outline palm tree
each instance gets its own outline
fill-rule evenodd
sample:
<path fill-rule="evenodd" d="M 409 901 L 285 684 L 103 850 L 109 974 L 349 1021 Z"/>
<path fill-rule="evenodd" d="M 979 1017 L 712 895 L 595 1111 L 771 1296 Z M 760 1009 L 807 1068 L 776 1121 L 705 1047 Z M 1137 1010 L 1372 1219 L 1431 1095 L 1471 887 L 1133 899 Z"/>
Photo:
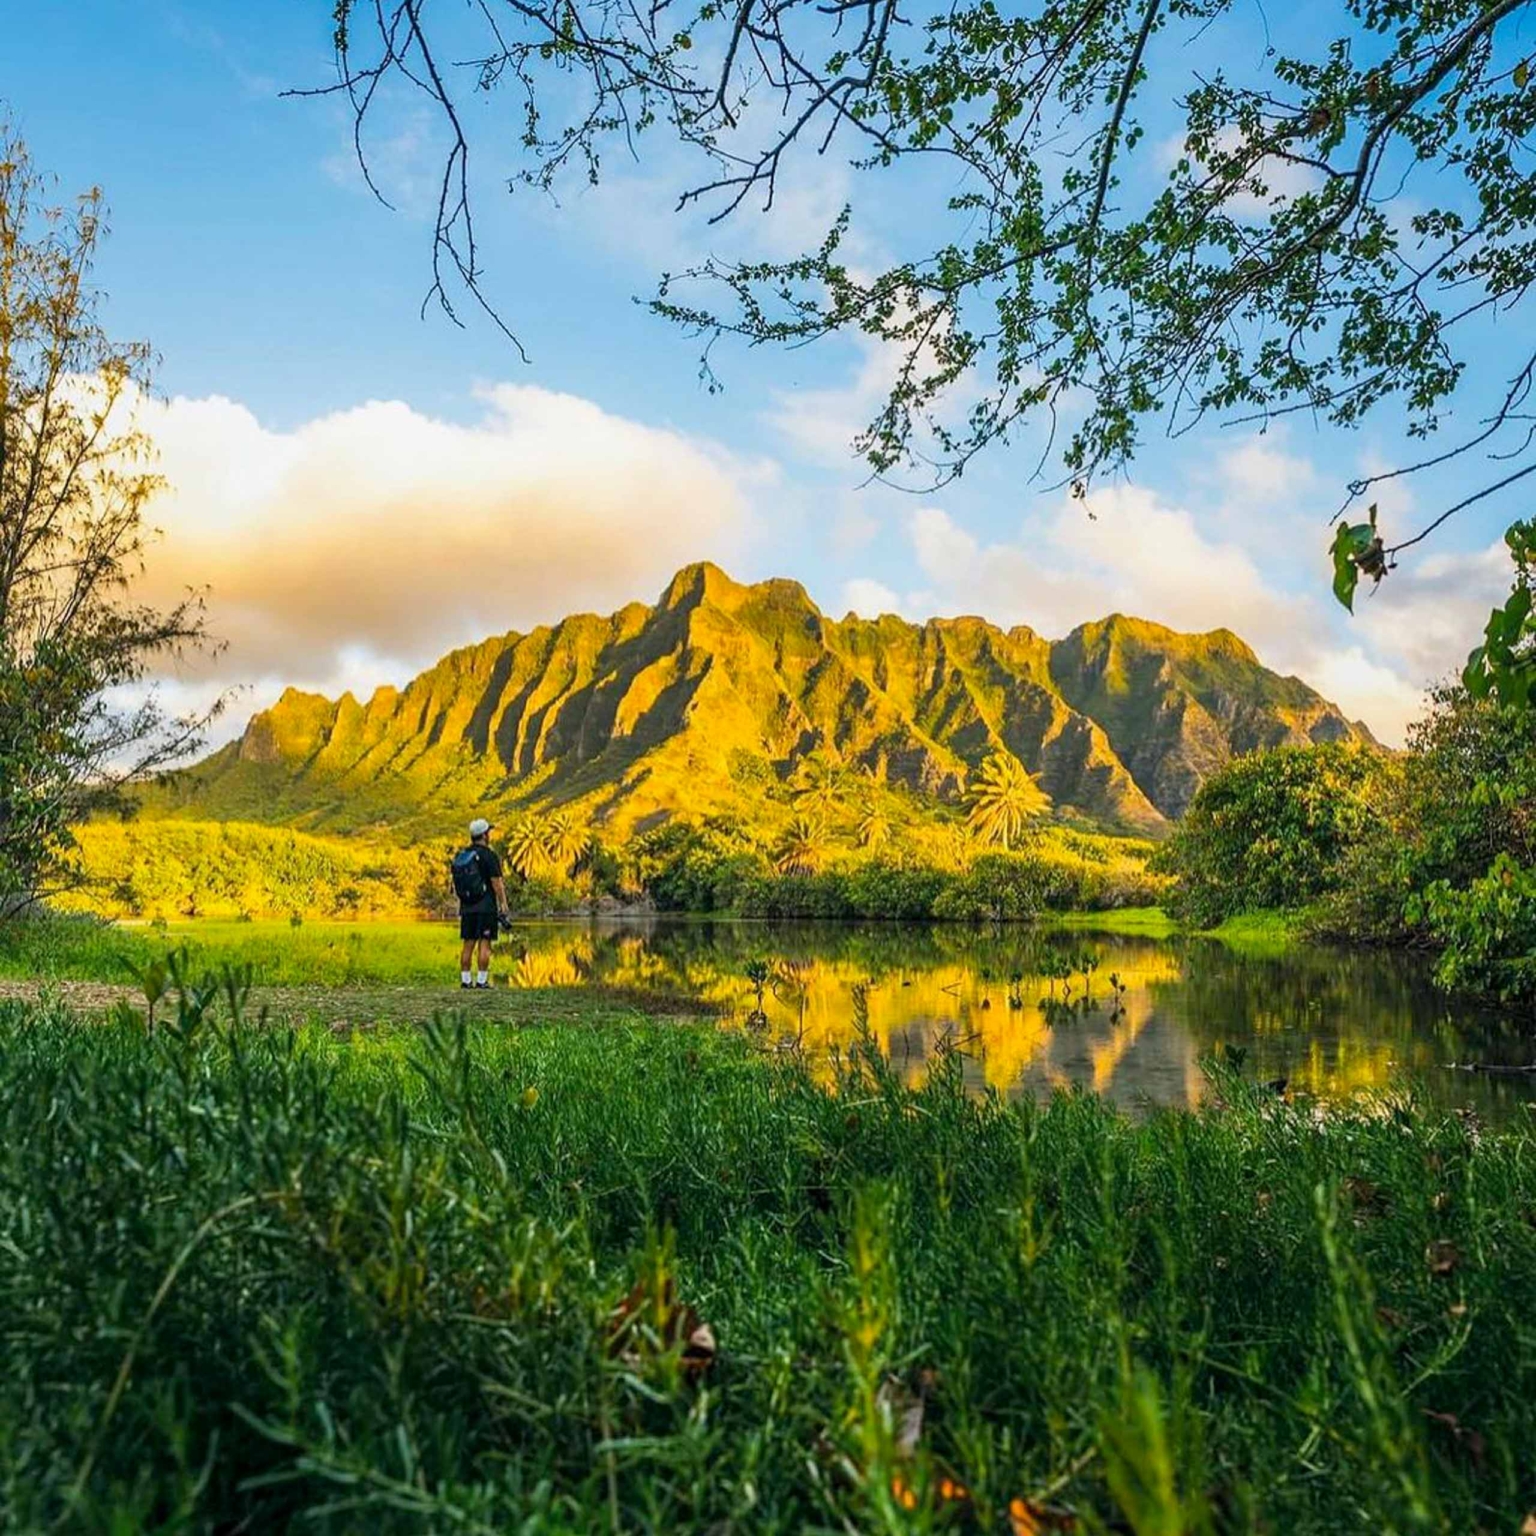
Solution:
<path fill-rule="evenodd" d="M 797 813 L 777 845 L 775 860 L 775 866 L 782 874 L 814 874 L 824 864 L 828 848 L 829 835 L 826 823 L 819 818 Z"/>
<path fill-rule="evenodd" d="M 978 772 L 970 790 L 971 808 L 967 822 L 981 839 L 1010 849 L 1025 838 L 1032 824 L 1049 810 L 1050 800 L 1032 775 L 1011 755 L 995 751 Z"/>
<path fill-rule="evenodd" d="M 820 756 L 803 760 L 792 795 L 796 809 L 808 815 L 821 818 L 830 817 L 838 811 L 846 793 L 848 776 L 846 769 Z"/>
<path fill-rule="evenodd" d="M 590 842 L 589 834 L 575 823 L 569 812 L 555 812 L 547 818 L 544 825 L 545 850 L 550 862 L 559 872 L 568 873 L 586 853 Z"/>
<path fill-rule="evenodd" d="M 889 842 L 893 832 L 893 825 L 887 809 L 878 797 L 872 794 L 862 804 L 857 825 L 857 837 L 861 847 L 874 851 L 884 846 Z"/>
<path fill-rule="evenodd" d="M 507 842 L 508 858 L 513 869 L 526 880 L 546 871 L 550 864 L 546 826 L 543 818 L 530 814 L 522 817 L 514 824 Z"/>
<path fill-rule="evenodd" d="M 567 875 L 586 853 L 590 844 L 589 833 L 577 824 L 568 812 L 558 811 L 545 816 L 530 814 L 521 817 L 514 825 L 507 843 L 509 860 L 514 870 L 527 879 L 540 874 Z"/>

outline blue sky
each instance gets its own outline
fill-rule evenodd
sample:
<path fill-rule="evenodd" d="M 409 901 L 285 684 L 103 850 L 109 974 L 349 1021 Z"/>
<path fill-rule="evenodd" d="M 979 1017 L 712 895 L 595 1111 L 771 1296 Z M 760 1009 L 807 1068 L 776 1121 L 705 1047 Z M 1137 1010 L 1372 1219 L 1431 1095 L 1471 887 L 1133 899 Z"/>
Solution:
<path fill-rule="evenodd" d="M 727 388 L 710 395 L 697 380 L 697 345 L 637 304 L 659 273 L 709 249 L 778 249 L 815 237 L 856 183 L 833 161 L 806 165 L 779 215 L 716 232 L 669 212 L 680 171 L 664 155 L 554 205 L 530 192 L 504 193 L 513 103 L 474 103 L 481 235 L 491 291 L 529 351 L 528 364 L 472 309 L 462 330 L 419 306 L 426 287 L 435 124 L 411 101 L 393 101 L 371 144 L 394 213 L 369 197 L 349 156 L 349 120 L 338 101 L 282 100 L 280 89 L 330 79 L 329 6 L 318 0 L 264 0 L 260 6 L 168 0 L 77 0 L 31 7 L 8 28 L 0 91 L 38 160 L 69 191 L 99 183 L 111 204 L 113 233 L 99 266 L 113 332 L 151 339 L 163 358 L 155 428 L 175 490 L 157 516 L 166 536 L 150 570 L 151 589 L 206 583 L 226 653 L 175 683 L 190 698 L 237 683 L 237 719 L 291 681 L 330 690 L 400 679 L 458 641 L 655 594 L 675 564 L 708 555 L 742 578 L 794 575 L 829 609 L 971 612 L 1053 634 L 1117 608 L 1192 629 L 1229 625 L 1279 669 L 1298 672 L 1390 739 L 1399 739 L 1424 684 L 1460 660 L 1506 580 L 1493 543 L 1515 508 L 1497 503 L 1461 518 L 1350 620 L 1327 599 L 1326 525 L 1345 478 L 1402 456 L 1388 421 L 1348 437 L 1296 423 L 1265 435 L 1219 428 L 1148 448 L 1130 484 L 1103 492 L 1093 521 L 1028 476 L 1037 455 L 1028 442 L 990 457 L 959 485 L 925 497 L 868 485 L 845 440 L 875 405 L 887 360 L 852 341 L 783 354 L 726 349 L 715 358 Z M 1404 531 L 1437 509 L 1450 477 L 1382 498 Z M 874 240 L 914 216 L 899 199 L 881 204 Z"/>

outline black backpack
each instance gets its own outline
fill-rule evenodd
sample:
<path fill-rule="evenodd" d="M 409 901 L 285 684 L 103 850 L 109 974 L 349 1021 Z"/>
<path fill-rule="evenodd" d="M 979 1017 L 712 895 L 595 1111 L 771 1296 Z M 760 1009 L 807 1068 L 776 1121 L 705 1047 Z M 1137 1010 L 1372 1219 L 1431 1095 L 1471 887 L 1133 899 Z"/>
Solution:
<path fill-rule="evenodd" d="M 466 906 L 476 906 L 484 900 L 489 890 L 485 877 L 478 847 L 471 846 L 457 853 L 450 864 L 454 888 L 459 901 Z"/>

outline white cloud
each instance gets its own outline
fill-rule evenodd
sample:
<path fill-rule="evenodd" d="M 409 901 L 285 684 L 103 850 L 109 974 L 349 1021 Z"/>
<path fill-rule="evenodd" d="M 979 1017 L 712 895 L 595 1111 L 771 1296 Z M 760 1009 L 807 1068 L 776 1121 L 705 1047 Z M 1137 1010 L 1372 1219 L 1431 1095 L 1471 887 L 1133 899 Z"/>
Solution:
<path fill-rule="evenodd" d="M 1290 504 L 1312 492 L 1318 483 L 1318 475 L 1309 459 L 1286 452 L 1283 447 L 1284 435 L 1277 429 L 1269 435 L 1254 433 L 1220 456 L 1217 467 L 1222 485 L 1227 494 L 1245 504 L 1269 507 Z"/>
<path fill-rule="evenodd" d="M 1303 678 L 1321 694 L 1339 706 L 1349 720 L 1364 719 L 1380 737 L 1394 745 L 1402 744 L 1408 725 L 1423 712 L 1426 692 L 1398 670 L 1371 659 L 1359 645 L 1340 649 L 1319 648 L 1308 657 Z"/>
<path fill-rule="evenodd" d="M 851 336 L 854 357 L 851 372 L 845 383 L 821 388 L 782 388 L 772 391 L 772 402 L 763 419 L 801 454 L 814 462 L 845 469 L 860 467 L 852 448 L 856 439 L 874 421 L 890 397 L 908 364 L 909 343 L 860 333 Z M 944 426 L 957 426 L 979 397 L 983 385 L 975 370 L 967 370 L 926 407 L 926 414 Z M 943 367 L 933 338 L 919 341 L 914 371 L 918 378 L 934 375 Z M 900 304 L 887 327 L 898 330 L 915 312 Z M 913 445 L 920 453 L 930 446 L 924 441 L 927 431 L 919 414 Z"/>
<path fill-rule="evenodd" d="M 885 614 L 907 614 L 907 608 L 897 593 L 879 581 L 868 578 L 855 578 L 845 583 L 842 590 L 842 608 L 865 618 L 877 618 Z"/>
<path fill-rule="evenodd" d="M 1408 725 L 1422 710 L 1424 687 L 1456 666 L 1483 627 L 1488 606 L 1508 584 L 1507 563 L 1496 546 L 1472 556 L 1444 555 L 1393 575 L 1374 599 L 1362 593 L 1355 621 L 1333 608 L 1320 572 L 1317 594 L 1287 594 L 1238 543 L 1207 536 L 1190 513 L 1143 489 L 1122 487 L 1094 493 L 1088 510 L 1071 500 L 1015 540 L 984 545 L 943 510 L 932 506 L 909 514 L 907 532 L 917 564 L 932 590 L 922 595 L 939 613 L 978 613 L 1003 624 L 1024 623 L 1047 635 L 1061 635 L 1076 625 L 1118 610 L 1187 631 L 1229 628 L 1251 644 L 1270 668 L 1300 676 L 1388 742 L 1400 743 Z M 910 613 L 917 606 L 915 593 L 893 608 Z"/>
<path fill-rule="evenodd" d="M 141 406 L 173 489 L 151 510 L 164 538 L 151 549 L 143 593 L 164 602 L 189 586 L 209 588 L 210 626 L 230 647 L 212 663 L 222 680 L 254 683 L 253 695 L 278 680 L 334 688 L 397 679 L 459 644 L 592 608 L 605 612 L 635 597 L 652 598 L 678 566 L 703 557 L 732 560 L 749 535 L 751 490 L 770 474 L 696 439 L 613 416 L 588 401 L 531 387 L 500 385 L 484 392 L 485 414 L 470 426 L 436 420 L 399 401 L 370 402 L 281 432 L 265 428 L 246 407 L 219 397 Z"/>
<path fill-rule="evenodd" d="M 834 467 L 858 468 L 853 446 L 856 437 L 869 425 L 888 396 L 901 367 L 901 352 L 896 348 L 861 336 L 856 342 L 860 357 L 847 384 L 821 388 L 776 389 L 764 418 L 790 445 L 811 461 Z"/>
<path fill-rule="evenodd" d="M 1504 541 L 1498 539 L 1480 551 L 1436 553 L 1414 562 L 1407 557 L 1372 594 L 1364 591 L 1356 600 L 1358 623 L 1376 647 L 1395 658 L 1413 683 L 1429 685 L 1460 669 L 1468 652 L 1481 638 L 1491 608 L 1505 600 L 1513 578 L 1513 567 Z"/>

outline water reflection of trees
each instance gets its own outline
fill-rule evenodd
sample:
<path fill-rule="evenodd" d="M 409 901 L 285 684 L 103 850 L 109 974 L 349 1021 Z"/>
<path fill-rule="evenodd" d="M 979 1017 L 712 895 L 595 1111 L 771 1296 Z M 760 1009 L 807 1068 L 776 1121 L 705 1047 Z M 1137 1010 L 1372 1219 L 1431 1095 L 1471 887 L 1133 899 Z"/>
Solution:
<path fill-rule="evenodd" d="M 977 1085 L 1030 1093 L 1081 1085 L 1126 1101 L 1191 1102 L 1205 1091 L 1198 1060 L 1230 1044 L 1243 1048 L 1251 1074 L 1328 1095 L 1380 1089 L 1417 1076 L 1436 1094 L 1500 1111 L 1521 1100 L 1528 1086 L 1508 1079 L 1451 1080 L 1442 1063 L 1470 1059 L 1527 1060 L 1528 1044 L 1433 992 L 1421 957 L 1304 948 L 1276 957 L 1240 953 L 1208 939 L 1167 941 L 1033 928 L 661 921 L 639 924 L 541 927 L 523 930 L 526 951 L 517 979 L 530 985 L 598 983 L 703 997 L 741 1018 L 755 1005 L 746 966 L 759 959 L 769 966 L 768 1024 L 819 1052 L 847 1046 L 852 1034 L 855 996 L 863 995 L 874 1041 L 917 1078 L 941 1040 L 953 1034 L 971 1042 L 967 1076 Z M 1079 1014 L 1053 1004 L 1059 958 L 1086 950 L 1098 956 L 1095 1005 Z M 1106 980 L 1114 971 L 1125 989 L 1117 1012 Z"/>

